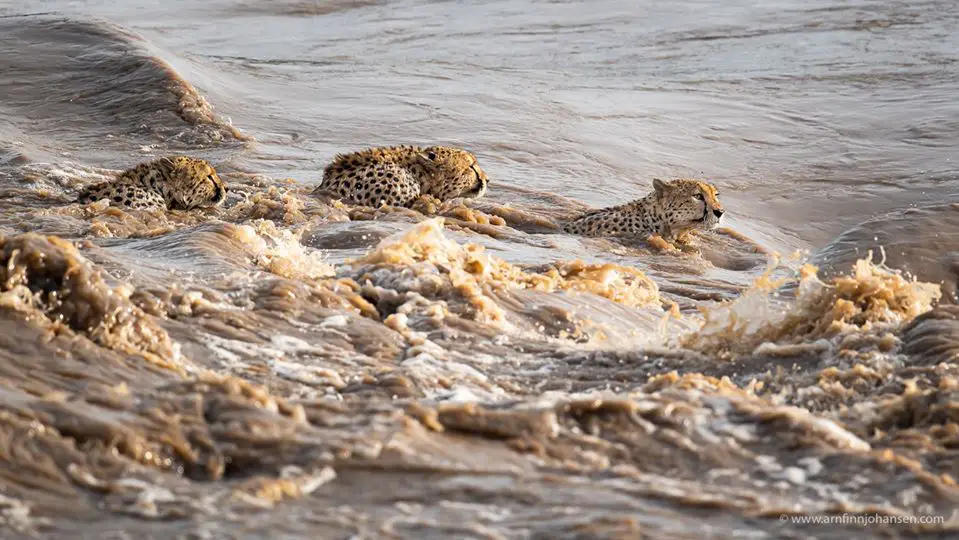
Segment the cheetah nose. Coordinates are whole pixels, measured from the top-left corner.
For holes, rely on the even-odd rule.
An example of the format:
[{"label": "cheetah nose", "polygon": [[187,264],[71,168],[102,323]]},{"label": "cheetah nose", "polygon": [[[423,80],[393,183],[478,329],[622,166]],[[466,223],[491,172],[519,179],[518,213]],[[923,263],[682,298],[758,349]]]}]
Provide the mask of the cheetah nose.
[{"label": "cheetah nose", "polygon": [[716,208],[718,209],[714,209],[713,212],[716,217],[716,218],[720,218],[723,216],[724,212],[724,210],[720,209]]}]

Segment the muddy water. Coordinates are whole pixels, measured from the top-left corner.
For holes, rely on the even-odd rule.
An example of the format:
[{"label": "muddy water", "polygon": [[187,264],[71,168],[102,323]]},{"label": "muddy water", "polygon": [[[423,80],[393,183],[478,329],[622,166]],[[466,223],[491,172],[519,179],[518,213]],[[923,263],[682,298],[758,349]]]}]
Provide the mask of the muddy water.
[{"label": "muddy water", "polygon": [[[943,535],[958,529],[959,314],[954,307],[959,268],[957,63],[959,8],[948,2],[809,1],[375,2],[68,2],[34,0],[0,8],[0,439],[0,514],[5,538],[537,538],[818,537]],[[374,210],[321,201],[308,196],[333,154],[370,145],[438,142],[473,149],[492,179],[486,199],[405,210]],[[723,229],[699,235],[691,248],[569,237],[556,225],[579,211],[640,196],[659,177],[705,176],[718,185],[729,213]],[[226,206],[211,211],[153,213],[71,203],[78,190],[140,160],[175,152],[209,158],[232,186]],[[846,524],[793,523],[795,517],[851,515]]]}]

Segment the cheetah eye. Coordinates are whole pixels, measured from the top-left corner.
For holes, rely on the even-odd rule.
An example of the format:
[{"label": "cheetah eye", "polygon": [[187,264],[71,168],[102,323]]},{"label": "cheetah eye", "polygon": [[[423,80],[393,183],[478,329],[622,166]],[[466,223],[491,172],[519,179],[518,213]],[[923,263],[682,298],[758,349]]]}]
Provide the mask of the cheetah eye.
[{"label": "cheetah eye", "polygon": [[699,200],[704,201],[705,199],[704,195],[701,193],[696,193],[694,196],[695,198]]},{"label": "cheetah eye", "polygon": [[427,158],[430,160],[435,160],[436,158],[436,153],[431,151],[427,153]]}]

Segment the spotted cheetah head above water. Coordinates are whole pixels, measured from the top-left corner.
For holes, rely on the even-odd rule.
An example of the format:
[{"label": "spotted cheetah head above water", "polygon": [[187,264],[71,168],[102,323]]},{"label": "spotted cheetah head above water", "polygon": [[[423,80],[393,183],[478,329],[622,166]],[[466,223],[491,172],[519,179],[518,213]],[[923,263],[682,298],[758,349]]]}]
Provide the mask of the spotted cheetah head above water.
[{"label": "spotted cheetah head above water", "polygon": [[717,228],[725,211],[718,197],[718,191],[712,184],[698,180],[682,179],[665,182],[656,178],[654,182],[655,193],[658,195],[657,200],[661,206],[666,223],[672,234],[693,230],[707,230]]},{"label": "spotted cheetah head above water", "polygon": [[444,201],[458,197],[473,198],[484,196],[488,185],[488,177],[478,164],[475,156],[466,150],[445,146],[393,146],[371,148],[362,151],[338,155],[325,169],[322,183],[313,193],[323,194],[358,204],[376,207],[384,205],[399,206],[410,206],[419,196],[428,195]]},{"label": "spotted cheetah head above water", "polygon": [[158,210],[204,208],[218,206],[225,200],[228,190],[212,166],[206,160],[181,156],[161,158],[139,164],[120,173],[115,180],[87,186],[80,192],[77,202],[88,203],[107,198],[113,205],[144,210]]},{"label": "spotted cheetah head above water", "polygon": [[690,231],[714,229],[718,226],[725,211],[719,199],[716,187],[707,182],[690,179],[680,179],[669,181],[654,179],[654,191],[641,199],[619,206],[591,211],[573,220],[564,227],[566,232],[588,236],[598,236],[645,235],[658,234],[666,238],[675,239],[683,237]]},{"label": "spotted cheetah head above water", "polygon": [[227,188],[211,164],[205,160],[191,157],[178,156],[162,158],[146,164],[148,169],[140,173],[145,177],[156,175],[164,179],[162,191],[172,207],[181,209],[214,207],[221,205],[224,201],[228,192]]},{"label": "spotted cheetah head above water", "polygon": [[422,168],[424,191],[442,200],[458,197],[475,198],[482,197],[486,193],[488,185],[488,177],[478,164],[477,159],[472,153],[462,149],[444,146],[427,147],[416,153],[416,158]]}]

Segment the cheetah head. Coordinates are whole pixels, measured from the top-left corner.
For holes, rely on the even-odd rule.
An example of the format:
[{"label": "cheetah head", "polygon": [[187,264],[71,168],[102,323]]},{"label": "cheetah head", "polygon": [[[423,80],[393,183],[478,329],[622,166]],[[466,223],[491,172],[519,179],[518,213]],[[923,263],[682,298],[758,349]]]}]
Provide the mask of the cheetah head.
[{"label": "cheetah head", "polygon": [[186,209],[193,208],[206,208],[220,206],[227,196],[228,189],[211,164],[202,159],[187,157],[177,157],[171,159],[172,165],[172,190],[173,199]]},{"label": "cheetah head", "polygon": [[457,148],[442,146],[430,146],[422,149],[417,155],[417,161],[422,167],[428,177],[424,184],[427,192],[440,199],[445,200],[458,197],[473,198],[481,197],[486,193],[488,184],[488,177],[478,164],[475,156],[470,152]]},{"label": "cheetah head", "polygon": [[706,182],[687,179],[674,180],[667,182],[658,179],[654,179],[655,196],[670,233],[676,235],[692,230],[707,230],[717,228],[724,213],[724,209],[718,198],[718,192],[714,186]]}]

